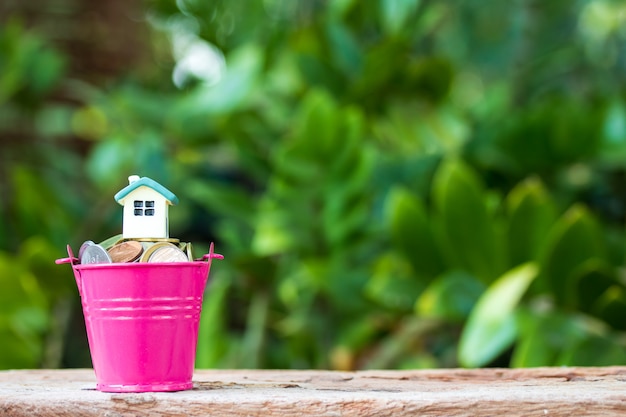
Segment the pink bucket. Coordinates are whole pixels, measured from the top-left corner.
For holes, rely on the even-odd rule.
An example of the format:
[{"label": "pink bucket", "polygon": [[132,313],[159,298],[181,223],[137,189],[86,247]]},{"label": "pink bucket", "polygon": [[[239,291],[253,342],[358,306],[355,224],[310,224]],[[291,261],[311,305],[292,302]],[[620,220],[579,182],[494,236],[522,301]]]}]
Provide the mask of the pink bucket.
[{"label": "pink bucket", "polygon": [[98,390],[106,392],[130,392],[175,391],[191,389],[202,300],[209,274],[212,258],[222,259],[222,255],[214,254],[212,243],[209,252],[201,261],[169,263],[123,263],[78,265],[68,245],[69,258],[58,259],[56,263],[71,263],[81,298],[91,356],[96,377]]}]

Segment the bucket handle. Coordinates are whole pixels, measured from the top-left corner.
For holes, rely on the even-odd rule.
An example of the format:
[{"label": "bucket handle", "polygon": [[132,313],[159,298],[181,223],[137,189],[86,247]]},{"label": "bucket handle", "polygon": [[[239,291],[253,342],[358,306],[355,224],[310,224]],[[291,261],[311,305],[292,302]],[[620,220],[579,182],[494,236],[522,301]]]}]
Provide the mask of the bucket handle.
[{"label": "bucket handle", "polygon": [[68,258],[62,258],[55,260],[56,265],[57,264],[65,264],[69,263],[73,265],[77,263],[78,263],[79,259],[75,257],[71,248],[69,244],[67,246]]},{"label": "bucket handle", "polygon": [[213,259],[224,259],[224,256],[220,254],[214,253],[214,244],[215,243],[211,242],[209,250],[209,253],[204,255],[200,258],[195,260],[198,261],[209,261],[209,262]]}]

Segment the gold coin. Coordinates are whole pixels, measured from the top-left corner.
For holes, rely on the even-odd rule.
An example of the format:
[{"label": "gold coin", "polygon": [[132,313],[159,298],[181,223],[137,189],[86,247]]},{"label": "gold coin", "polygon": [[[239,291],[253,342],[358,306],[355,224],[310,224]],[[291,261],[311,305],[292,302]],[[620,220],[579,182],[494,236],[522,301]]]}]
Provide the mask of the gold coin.
[{"label": "gold coin", "polygon": [[[181,252],[182,255],[184,255],[177,246],[171,243],[167,242],[158,242],[153,244],[145,250],[139,262],[176,262],[187,261],[186,256],[183,261],[179,254],[178,256],[176,251]],[[151,259],[152,255],[156,252],[165,249],[169,249],[170,256],[165,255],[169,252],[164,252],[159,256],[158,260]],[[175,259],[177,258],[181,260],[160,260],[164,257],[166,259]]]},{"label": "gold coin", "polygon": [[155,242],[157,243],[149,242],[142,242],[142,244],[146,244],[150,246],[146,248],[145,248],[144,252],[140,259],[140,262],[148,262],[150,257],[154,251],[161,247],[175,246],[173,244],[166,242]]},{"label": "gold coin", "polygon": [[166,242],[176,244],[180,243],[180,239],[172,238],[134,238],[131,240],[141,242]]},{"label": "gold coin", "polygon": [[124,263],[133,262],[139,258],[143,252],[143,248],[141,243],[136,241],[125,241],[114,246],[109,249],[108,253],[114,263]]},{"label": "gold coin", "polygon": [[184,252],[175,246],[171,245],[172,246],[165,246],[157,248],[148,258],[148,262],[153,263],[159,263],[182,262],[187,262],[188,259]]}]

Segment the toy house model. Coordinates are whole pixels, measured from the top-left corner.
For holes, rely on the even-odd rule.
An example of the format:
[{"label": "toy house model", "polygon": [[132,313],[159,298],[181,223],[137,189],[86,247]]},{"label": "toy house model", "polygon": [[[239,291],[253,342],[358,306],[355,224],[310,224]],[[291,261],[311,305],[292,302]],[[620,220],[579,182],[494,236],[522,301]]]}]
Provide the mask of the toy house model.
[{"label": "toy house model", "polygon": [[141,177],[133,175],[128,178],[129,184],[114,196],[115,200],[124,207],[123,212],[123,238],[169,238],[168,213],[168,206],[178,204],[178,198],[170,191],[155,181],[147,177]]}]

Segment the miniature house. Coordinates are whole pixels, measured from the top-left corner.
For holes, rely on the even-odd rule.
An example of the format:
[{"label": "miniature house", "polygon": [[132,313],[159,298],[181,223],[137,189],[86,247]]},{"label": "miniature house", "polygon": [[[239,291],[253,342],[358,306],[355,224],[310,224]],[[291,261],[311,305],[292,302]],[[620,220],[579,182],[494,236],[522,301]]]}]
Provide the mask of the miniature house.
[{"label": "miniature house", "polygon": [[178,204],[178,198],[170,191],[150,178],[133,175],[129,177],[129,185],[118,192],[114,197],[117,202],[123,206],[123,238],[169,238],[168,214],[168,206]]}]

